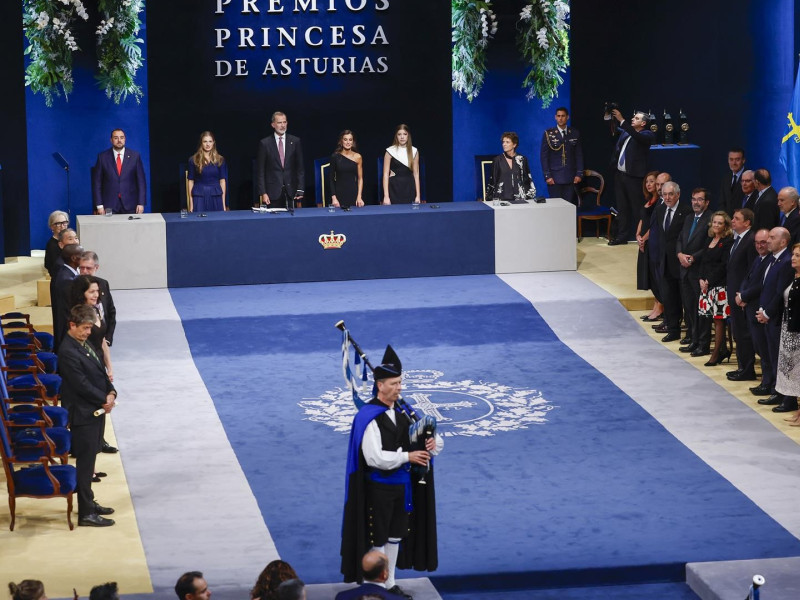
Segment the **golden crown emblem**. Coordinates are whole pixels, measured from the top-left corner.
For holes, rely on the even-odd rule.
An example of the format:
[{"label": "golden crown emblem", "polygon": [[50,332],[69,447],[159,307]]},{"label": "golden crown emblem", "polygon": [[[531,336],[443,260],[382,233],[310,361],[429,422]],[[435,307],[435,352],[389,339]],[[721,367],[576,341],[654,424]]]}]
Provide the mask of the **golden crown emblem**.
[{"label": "golden crown emblem", "polygon": [[335,233],[332,229],[329,234],[321,234],[318,239],[319,242],[325,250],[330,249],[338,249],[343,246],[347,239],[345,235],[341,233]]}]

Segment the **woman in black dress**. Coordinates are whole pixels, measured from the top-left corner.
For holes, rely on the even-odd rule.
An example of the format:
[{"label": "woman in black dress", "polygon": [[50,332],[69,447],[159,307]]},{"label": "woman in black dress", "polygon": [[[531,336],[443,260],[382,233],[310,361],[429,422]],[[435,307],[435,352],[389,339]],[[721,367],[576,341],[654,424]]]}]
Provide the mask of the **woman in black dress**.
[{"label": "woman in black dress", "polygon": [[500,138],[504,153],[494,158],[492,166],[492,176],[489,197],[493,199],[510,200],[522,200],[536,197],[536,190],[531,175],[527,158],[516,152],[519,141],[518,135],[514,132],[505,132]]},{"label": "woman in black dress", "polygon": [[105,338],[108,326],[107,321],[102,313],[103,309],[100,299],[99,283],[94,276],[86,275],[80,275],[73,280],[70,291],[70,306],[85,304],[95,309],[97,317],[88,340],[96,351],[98,357],[104,365],[109,378],[113,382],[113,373],[109,346]]},{"label": "woman in black dress", "polygon": [[733,241],[730,216],[724,211],[718,211],[713,214],[710,222],[708,235],[710,239],[707,250],[703,255],[700,267],[700,289],[698,329],[710,326],[709,319],[714,321],[714,350],[709,360],[704,366],[714,366],[731,356],[731,350],[726,347],[725,338],[725,319],[731,315],[725,286],[728,260]]},{"label": "woman in black dress", "polygon": [[651,171],[645,177],[643,184],[643,191],[644,203],[641,210],[639,223],[637,227],[636,237],[639,249],[637,261],[637,290],[651,290],[655,298],[653,309],[642,320],[650,322],[660,320],[663,310],[657,285],[657,279],[654,271],[654,265],[650,258],[649,246],[648,242],[650,234],[650,221],[659,199],[656,187],[656,179],[659,171]]},{"label": "woman in black dress", "polygon": [[344,130],[339,137],[336,150],[331,157],[330,184],[332,206],[338,207],[365,206],[362,199],[363,177],[362,156],[356,152],[356,144],[353,132],[349,130]]},{"label": "woman in black dress", "polygon": [[396,127],[392,146],[387,148],[384,156],[383,173],[383,204],[420,203],[419,156],[418,149],[413,146],[410,132],[407,125],[401,124]]},{"label": "woman in black dress", "polygon": [[52,278],[60,267],[60,265],[57,260],[60,257],[61,251],[58,240],[59,234],[69,226],[69,217],[67,213],[58,210],[51,213],[48,220],[48,226],[53,234],[46,244],[44,262],[45,268]]}]

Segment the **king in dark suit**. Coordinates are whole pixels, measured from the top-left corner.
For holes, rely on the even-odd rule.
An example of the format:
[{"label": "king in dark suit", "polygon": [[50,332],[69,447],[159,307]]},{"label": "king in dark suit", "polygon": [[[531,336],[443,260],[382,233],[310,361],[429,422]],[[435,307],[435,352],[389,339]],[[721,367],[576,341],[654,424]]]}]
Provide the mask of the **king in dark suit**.
[{"label": "king in dark suit", "polygon": [[72,452],[76,460],[79,526],[94,526],[99,527],[113,525],[114,521],[100,516],[114,513],[113,509],[103,507],[95,502],[91,484],[95,468],[96,455],[100,449],[105,414],[110,413],[115,404],[117,393],[109,379],[100,358],[100,351],[92,347],[88,341],[96,316],[94,308],[87,305],[78,305],[72,309],[69,319],[69,328],[59,349],[59,372],[62,378],[61,399],[63,405],[69,412],[72,441]]},{"label": "king in dark suit", "polygon": [[260,140],[257,156],[256,171],[257,192],[261,205],[268,205],[272,208],[301,207],[304,193],[305,176],[301,140],[297,137],[286,133],[288,125],[286,115],[280,111],[272,114],[271,124],[274,134]]},{"label": "king in dark suit", "polygon": [[99,153],[95,166],[92,171],[92,188],[95,210],[100,214],[105,214],[105,209],[111,209],[114,213],[131,214],[143,214],[146,200],[146,185],[144,169],[138,152],[125,148],[126,138],[124,130],[116,129],[111,134],[112,148]]},{"label": "king in dark suit", "polygon": [[655,141],[655,135],[647,127],[647,114],[640,111],[636,112],[630,122],[625,121],[619,110],[615,109],[611,113],[619,122],[619,128],[622,132],[616,147],[613,164],[615,171],[615,189],[617,209],[619,212],[617,237],[609,242],[609,245],[627,244],[635,218],[639,215],[644,200],[642,192],[642,182],[646,174],[650,147]]},{"label": "king in dark suit", "polygon": [[570,115],[565,107],[560,107],[556,110],[555,119],[558,126],[545,130],[542,138],[540,156],[542,171],[548,187],[549,197],[561,198],[577,205],[577,200],[574,186],[580,182],[583,176],[584,167],[582,146],[578,129],[566,126]]}]

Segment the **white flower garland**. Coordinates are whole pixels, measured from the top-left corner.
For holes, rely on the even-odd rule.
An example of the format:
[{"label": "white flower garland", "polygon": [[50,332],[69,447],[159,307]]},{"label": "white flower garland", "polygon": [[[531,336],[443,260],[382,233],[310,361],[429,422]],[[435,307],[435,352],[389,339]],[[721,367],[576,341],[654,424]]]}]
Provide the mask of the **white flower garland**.
[{"label": "white flower garland", "polygon": [[452,89],[460,94],[465,94],[470,102],[477,96],[483,84],[486,70],[486,49],[497,31],[497,19],[491,8],[491,0],[452,0],[451,5],[452,39]]},{"label": "white flower garland", "polygon": [[537,96],[541,99],[543,107],[547,107],[558,94],[558,86],[564,81],[559,73],[564,73],[569,64],[568,25],[567,20],[570,10],[569,5],[561,0],[530,0],[520,11],[517,27],[518,31],[517,44],[524,58],[531,65],[522,87],[527,89],[526,98],[530,100]]}]

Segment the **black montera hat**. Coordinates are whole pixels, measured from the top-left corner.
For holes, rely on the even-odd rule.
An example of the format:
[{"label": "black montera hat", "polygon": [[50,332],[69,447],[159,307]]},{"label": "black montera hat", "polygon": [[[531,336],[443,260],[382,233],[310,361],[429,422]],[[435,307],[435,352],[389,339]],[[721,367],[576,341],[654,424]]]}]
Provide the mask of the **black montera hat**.
[{"label": "black montera hat", "polygon": [[399,358],[391,346],[392,345],[388,345],[382,359],[382,363],[374,369],[373,374],[374,380],[377,381],[383,379],[402,376],[402,365]]}]

